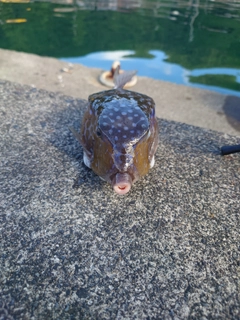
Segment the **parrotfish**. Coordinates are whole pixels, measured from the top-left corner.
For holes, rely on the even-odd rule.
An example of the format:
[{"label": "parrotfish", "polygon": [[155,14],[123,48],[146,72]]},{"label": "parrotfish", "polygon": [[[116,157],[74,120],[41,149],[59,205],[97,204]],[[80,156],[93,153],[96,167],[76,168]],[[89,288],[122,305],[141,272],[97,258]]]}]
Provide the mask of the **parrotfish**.
[{"label": "parrotfish", "polygon": [[158,143],[158,125],[155,113],[155,104],[152,98],[143,94],[123,89],[124,85],[129,81],[135,73],[129,71],[122,74],[117,73],[114,77],[115,88],[90,95],[88,99],[88,106],[83,118],[81,128],[79,133],[72,129],[73,134],[79,141],[83,148],[83,160],[86,166],[90,168],[104,180],[110,183],[117,194],[124,195],[131,189],[132,184],[140,178],[148,173],[150,168],[154,166],[155,159],[154,158]]}]

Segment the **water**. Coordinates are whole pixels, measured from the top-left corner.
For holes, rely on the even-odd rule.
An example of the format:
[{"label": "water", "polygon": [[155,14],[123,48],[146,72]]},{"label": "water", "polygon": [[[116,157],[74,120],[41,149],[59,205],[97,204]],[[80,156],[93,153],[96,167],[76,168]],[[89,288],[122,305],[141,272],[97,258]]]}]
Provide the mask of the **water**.
[{"label": "water", "polygon": [[81,63],[90,67],[97,67],[108,70],[114,60],[120,60],[123,69],[137,69],[139,75],[181,84],[205,88],[227,94],[240,95],[240,0],[230,1],[186,0],[150,1],[144,0],[126,1],[122,0],[110,1],[92,1],[62,0],[51,2],[34,2],[26,0],[13,0],[9,3],[4,0],[0,1],[0,47],[15,50],[55,57],[73,63]]}]

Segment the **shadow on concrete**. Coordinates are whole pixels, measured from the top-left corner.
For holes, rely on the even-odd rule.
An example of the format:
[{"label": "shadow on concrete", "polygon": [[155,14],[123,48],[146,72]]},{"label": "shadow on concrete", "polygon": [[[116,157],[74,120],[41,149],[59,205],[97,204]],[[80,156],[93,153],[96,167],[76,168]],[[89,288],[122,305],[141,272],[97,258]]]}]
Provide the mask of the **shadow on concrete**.
[{"label": "shadow on concrete", "polygon": [[225,102],[223,106],[223,110],[225,114],[227,120],[231,126],[235,129],[240,132],[240,98],[235,96],[227,96]]}]

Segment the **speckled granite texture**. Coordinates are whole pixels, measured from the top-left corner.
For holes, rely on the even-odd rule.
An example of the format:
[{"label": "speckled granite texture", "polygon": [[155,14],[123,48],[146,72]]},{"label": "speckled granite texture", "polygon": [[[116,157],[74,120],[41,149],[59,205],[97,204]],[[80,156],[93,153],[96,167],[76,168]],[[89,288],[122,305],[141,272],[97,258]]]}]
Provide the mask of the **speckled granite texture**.
[{"label": "speckled granite texture", "polygon": [[147,176],[135,185],[127,196],[121,197],[115,194],[110,187],[83,165],[81,148],[69,130],[69,125],[77,128],[83,112],[84,101],[61,95],[1,81],[0,86],[0,175],[0,260],[0,319],[207,319],[240,319],[240,264],[239,253],[240,247],[239,224],[240,198],[240,154],[221,157],[218,148],[224,144],[239,143],[239,139],[183,124],[160,120],[160,143],[156,158],[156,165]]}]

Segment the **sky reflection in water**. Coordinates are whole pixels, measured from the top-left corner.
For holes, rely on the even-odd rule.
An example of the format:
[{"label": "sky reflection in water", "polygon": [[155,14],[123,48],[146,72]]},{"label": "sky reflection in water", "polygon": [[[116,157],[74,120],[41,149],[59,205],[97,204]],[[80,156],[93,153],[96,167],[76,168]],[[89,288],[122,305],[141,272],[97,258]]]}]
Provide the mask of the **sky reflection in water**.
[{"label": "sky reflection in water", "polygon": [[168,57],[164,52],[157,50],[152,50],[148,52],[154,57],[152,58],[136,58],[127,57],[136,53],[134,51],[126,50],[122,50],[120,51],[112,51],[92,53],[82,57],[72,57],[60,59],[69,63],[78,63],[90,67],[97,67],[105,70],[109,70],[113,61],[121,61],[121,68],[124,70],[137,70],[139,76],[145,76],[160,80],[206,89],[216,91],[225,94],[231,94],[240,96],[240,92],[219,87],[194,83],[190,82],[190,76],[196,77],[206,75],[227,75],[236,77],[236,82],[240,84],[240,69],[228,68],[207,68],[190,70],[186,69],[179,65],[166,61]]}]

